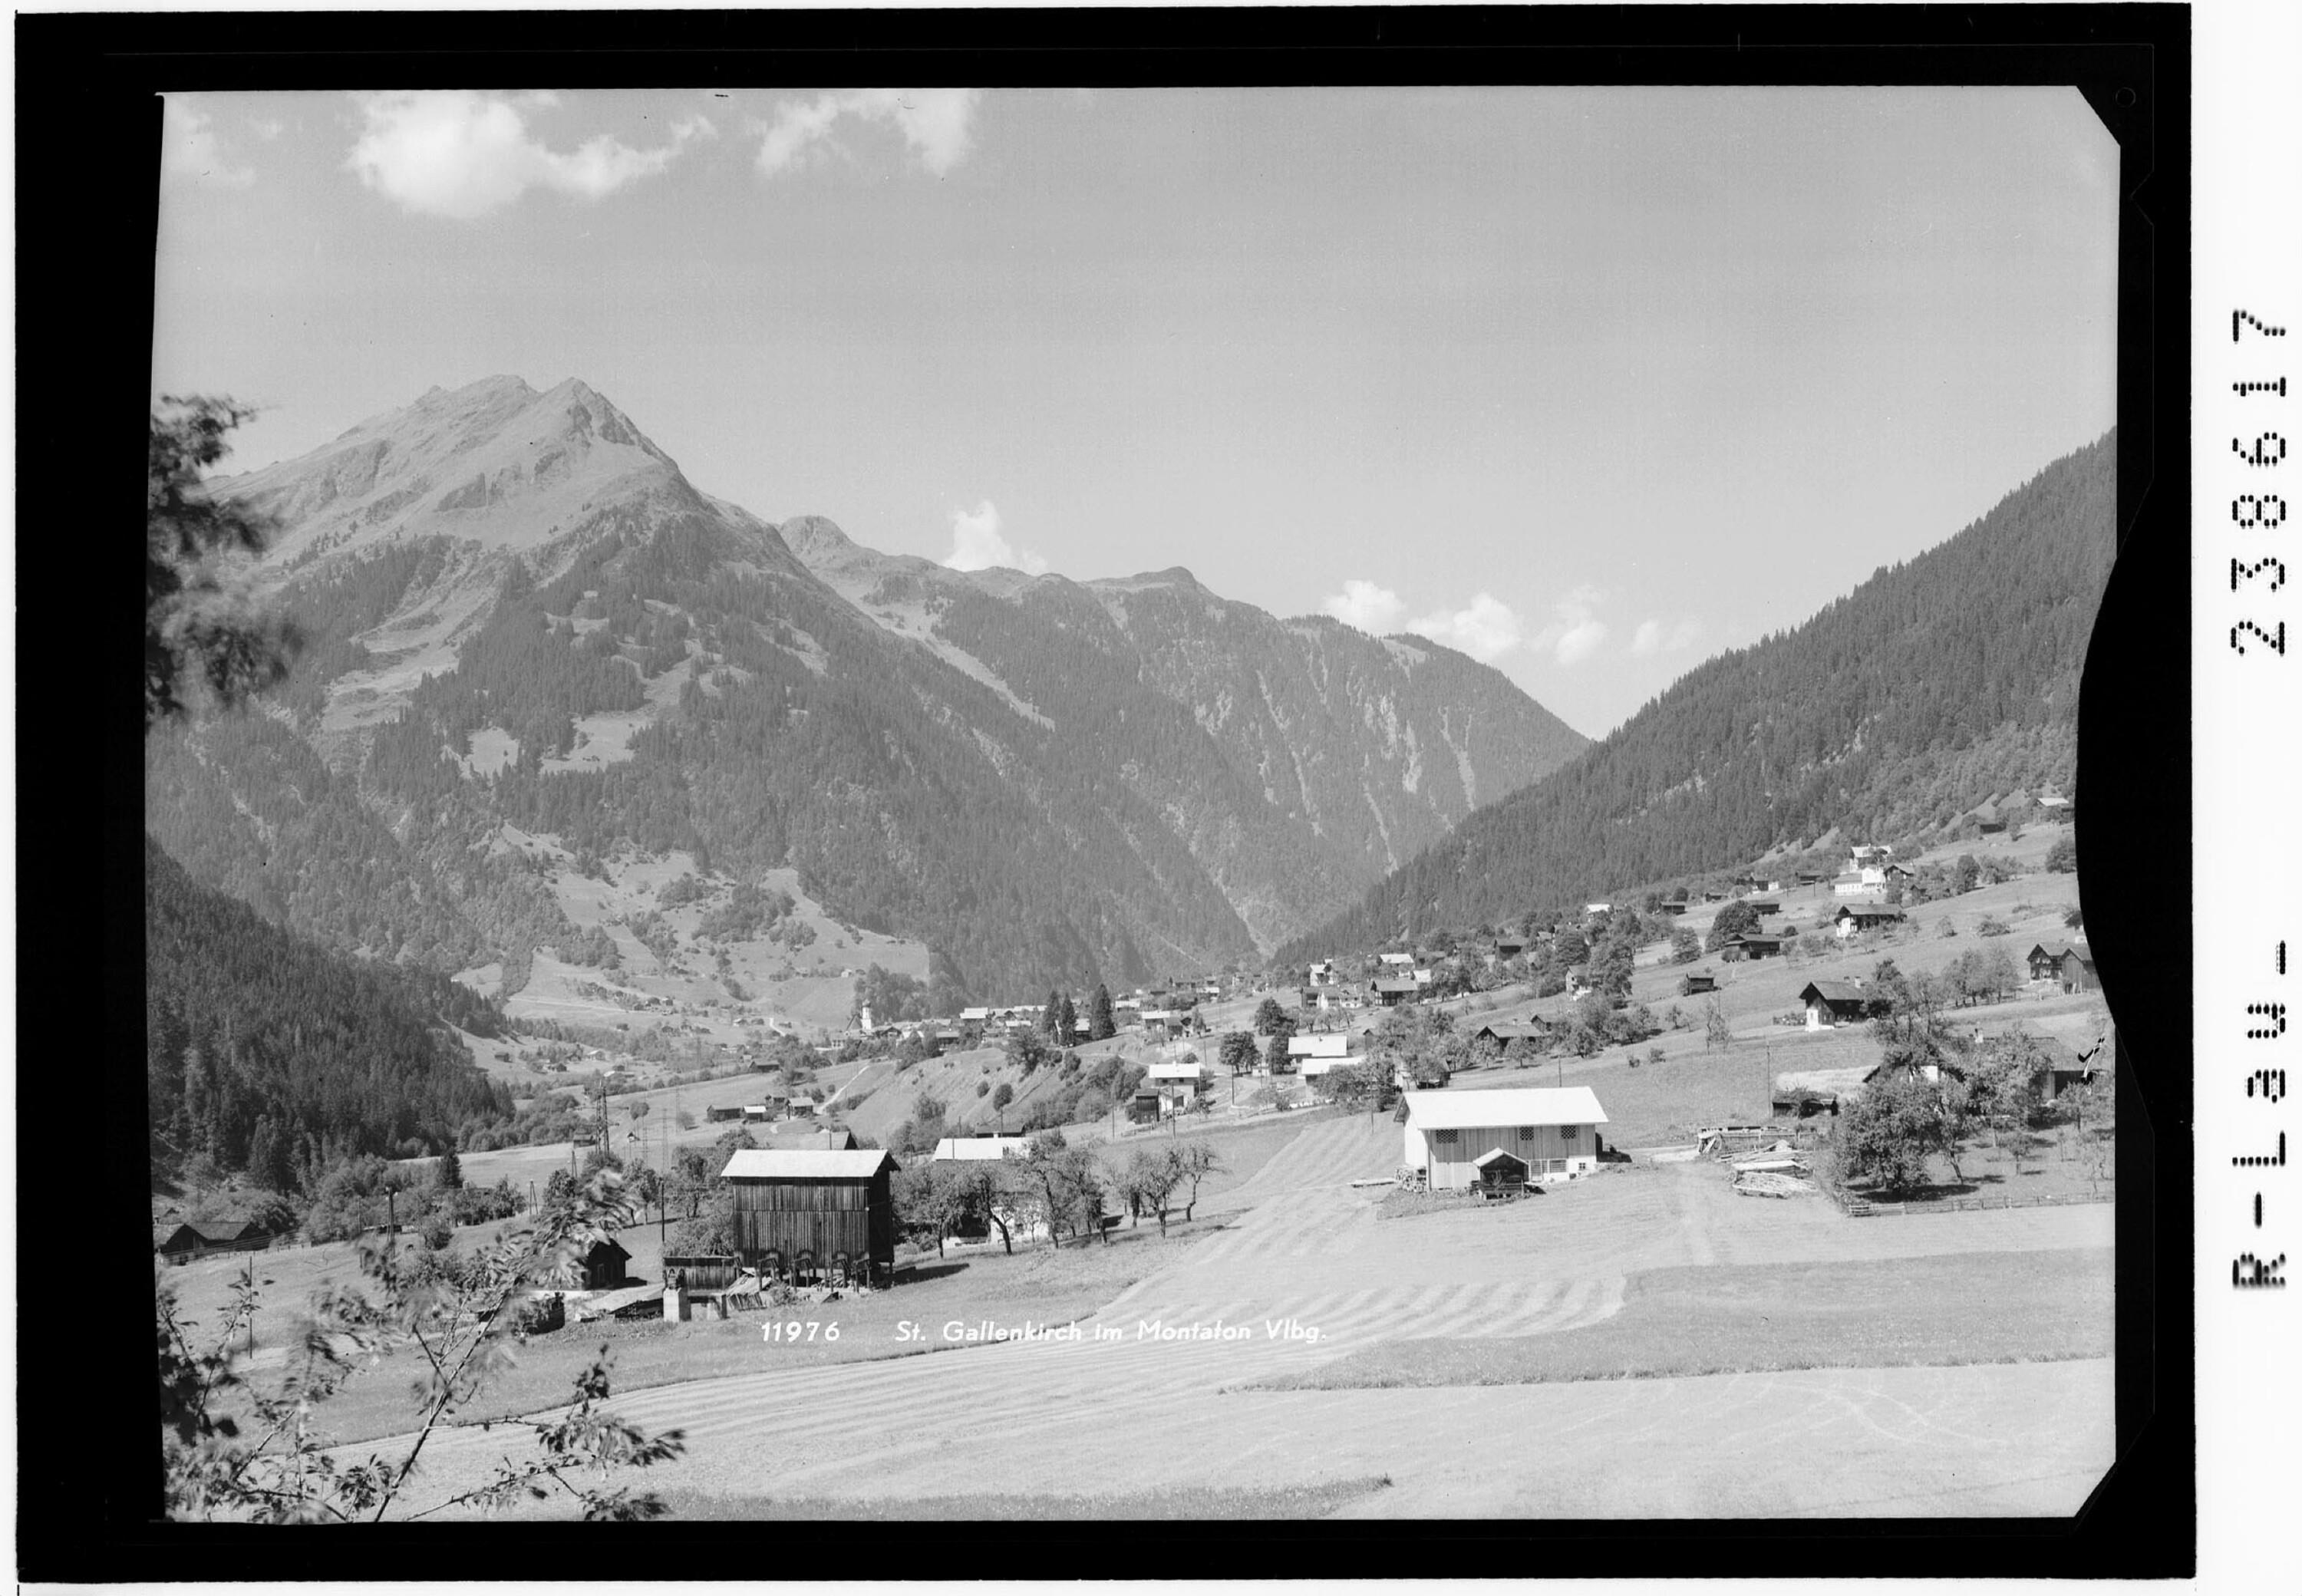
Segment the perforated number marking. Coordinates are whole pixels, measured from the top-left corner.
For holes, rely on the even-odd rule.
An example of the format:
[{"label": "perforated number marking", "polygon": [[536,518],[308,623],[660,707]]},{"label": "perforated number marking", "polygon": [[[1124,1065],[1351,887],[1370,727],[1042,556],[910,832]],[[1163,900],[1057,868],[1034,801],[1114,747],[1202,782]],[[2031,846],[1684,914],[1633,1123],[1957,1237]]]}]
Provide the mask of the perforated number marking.
[{"label": "perforated number marking", "polygon": [[2282,656],[2285,643],[2285,626],[2282,621],[2278,623],[2274,635],[2264,632],[2251,620],[2239,622],[2231,632],[2231,644],[2240,655],[2247,652],[2247,647],[2240,640],[2241,632],[2249,632],[2271,647],[2273,651]]},{"label": "perforated number marking", "polygon": [[2232,500],[2231,518],[2240,527],[2249,528],[2256,526],[2275,527],[2283,524],[2288,509],[2281,496],[2246,494]]},{"label": "perforated number marking", "polygon": [[2286,379],[2281,376],[2273,381],[2264,382],[2240,382],[2233,383],[2233,391],[2240,397],[2257,392],[2268,392],[2284,398],[2286,391]]},{"label": "perforated number marking", "polygon": [[[2273,466],[2283,461],[2287,452],[2287,443],[2281,433],[2273,432],[2258,434],[2249,450],[2239,438],[2232,438],[2232,449],[2246,464],[2260,466]],[[2270,447],[2275,444],[2274,453]]]},{"label": "perforated number marking", "polygon": [[2266,569],[2274,569],[2274,574],[2267,585],[2266,591],[2275,592],[2282,586],[2286,578],[2286,568],[2281,560],[2267,557],[2248,567],[2234,558],[2231,562],[2231,584],[2232,592],[2236,591],[2241,579],[2252,580]]},{"label": "perforated number marking", "polygon": [[2272,1021],[2270,1025],[2248,1029],[2246,1034],[2249,1039],[2274,1039],[2284,1033],[2287,1026],[2286,1007],[2282,1003],[2261,1003],[2247,1005],[2247,1013],[2250,1016],[2266,1017]]},{"label": "perforated number marking", "polygon": [[2285,328],[2268,325],[2250,313],[2241,309],[2234,309],[2232,313],[2232,336],[2234,343],[2239,340],[2242,326],[2250,325],[2259,333],[2271,337],[2281,337],[2285,335]]}]

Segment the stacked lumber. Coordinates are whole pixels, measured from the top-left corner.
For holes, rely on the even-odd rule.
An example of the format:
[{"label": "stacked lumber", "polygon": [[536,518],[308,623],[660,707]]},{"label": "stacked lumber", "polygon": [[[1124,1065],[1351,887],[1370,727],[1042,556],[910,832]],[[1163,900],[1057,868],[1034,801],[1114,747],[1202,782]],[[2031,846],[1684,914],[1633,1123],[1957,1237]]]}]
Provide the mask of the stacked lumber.
[{"label": "stacked lumber", "polygon": [[1819,1193],[1819,1189],[1813,1180],[1800,1175],[1768,1171],[1753,1171],[1738,1174],[1734,1185],[1735,1191],[1739,1195],[1783,1198]]}]

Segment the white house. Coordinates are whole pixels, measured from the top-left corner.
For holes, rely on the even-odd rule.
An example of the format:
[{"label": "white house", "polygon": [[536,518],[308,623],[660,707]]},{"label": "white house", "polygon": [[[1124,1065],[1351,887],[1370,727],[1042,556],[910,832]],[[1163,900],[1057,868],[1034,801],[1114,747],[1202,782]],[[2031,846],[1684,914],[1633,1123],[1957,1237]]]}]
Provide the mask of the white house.
[{"label": "white house", "polygon": [[1332,985],[1336,979],[1332,960],[1315,962],[1307,968],[1307,984],[1314,987],[1323,987]]},{"label": "white house", "polygon": [[[931,1157],[936,1162],[998,1161],[1011,1155],[1019,1160],[1027,1155],[1029,1138],[1019,1134],[945,1138],[937,1144]],[[996,1204],[994,1209],[1014,1241],[1045,1241],[1050,1233],[1045,1221]],[[990,1246],[998,1240],[995,1228],[978,1218],[971,1226],[954,1234],[947,1244],[958,1251],[972,1246]]]},{"label": "white house", "polygon": [[960,1137],[947,1137],[938,1141],[931,1155],[934,1161],[996,1161],[1012,1152],[1020,1158],[1028,1152],[1028,1138],[1019,1134]]},{"label": "white house", "polygon": [[1479,1160],[1498,1150],[1524,1164],[1529,1182],[1553,1182],[1578,1178],[1599,1169],[1597,1127],[1609,1120],[1590,1088],[1570,1088],[1408,1091],[1403,1095],[1408,1112],[1403,1133],[1403,1163],[1426,1172],[1432,1189],[1465,1189],[1477,1181]]},{"label": "white house", "polygon": [[1288,1040],[1287,1055],[1290,1061],[1321,1060],[1329,1062],[1348,1057],[1348,1034],[1342,1031],[1320,1034],[1290,1036]]},{"label": "white house", "polygon": [[1172,1114],[1188,1109],[1203,1094],[1205,1083],[1202,1067],[1198,1063],[1161,1062],[1150,1065],[1147,1079],[1159,1094],[1162,1113]]},{"label": "white house", "polygon": [[1411,968],[1413,964],[1413,954],[1402,953],[1385,953],[1378,955],[1380,962],[1385,966]]},{"label": "white house", "polygon": [[1607,902],[1593,902],[1585,904],[1585,915],[1598,915],[1610,913],[1612,909],[1611,903]]}]

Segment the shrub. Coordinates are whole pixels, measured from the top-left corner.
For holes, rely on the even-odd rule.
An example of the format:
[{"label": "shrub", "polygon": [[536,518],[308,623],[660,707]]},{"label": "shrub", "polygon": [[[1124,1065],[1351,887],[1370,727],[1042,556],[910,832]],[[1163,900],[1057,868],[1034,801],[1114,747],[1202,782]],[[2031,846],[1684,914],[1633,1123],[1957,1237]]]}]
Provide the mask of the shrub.
[{"label": "shrub", "polygon": [[550,1332],[564,1327],[566,1320],[564,1298],[557,1292],[517,1299],[506,1309],[509,1331],[516,1335],[529,1336]]}]

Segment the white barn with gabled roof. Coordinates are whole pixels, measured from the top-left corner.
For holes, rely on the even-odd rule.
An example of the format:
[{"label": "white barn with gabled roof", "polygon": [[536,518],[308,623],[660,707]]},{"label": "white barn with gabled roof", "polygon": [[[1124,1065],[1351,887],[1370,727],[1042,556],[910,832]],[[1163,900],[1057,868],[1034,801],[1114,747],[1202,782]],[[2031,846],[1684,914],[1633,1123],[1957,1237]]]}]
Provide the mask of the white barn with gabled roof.
[{"label": "white barn with gabled roof", "polygon": [[1498,1148],[1525,1163],[1529,1181],[1559,1181],[1591,1173],[1600,1168],[1598,1128],[1609,1119],[1590,1088],[1572,1088],[1408,1091],[1403,1095],[1408,1111],[1403,1136],[1403,1163],[1426,1172],[1432,1190],[1468,1188],[1477,1181],[1477,1159]]}]

